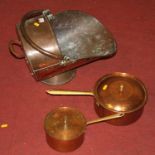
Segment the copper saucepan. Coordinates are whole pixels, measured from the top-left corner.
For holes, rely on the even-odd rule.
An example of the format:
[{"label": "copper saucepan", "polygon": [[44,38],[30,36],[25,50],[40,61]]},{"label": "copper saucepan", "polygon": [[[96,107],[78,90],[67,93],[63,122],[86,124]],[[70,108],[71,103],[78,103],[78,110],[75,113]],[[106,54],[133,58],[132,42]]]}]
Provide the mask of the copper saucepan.
[{"label": "copper saucepan", "polygon": [[106,122],[113,124],[114,125],[127,125],[131,123],[136,121],[141,115],[143,111],[143,108],[147,100],[147,91],[142,81],[138,79],[134,76],[127,73],[123,73],[117,72],[115,73],[109,74],[102,77],[96,82],[94,89],[92,92],[86,91],[88,92],[74,91],[54,90],[47,90],[48,95],[49,94],[56,95],[90,95],[94,96],[96,100],[95,107],[96,110],[100,117],[101,116],[107,116],[113,114],[120,113],[124,113],[124,116],[118,119],[113,119]]},{"label": "copper saucepan", "polygon": [[72,151],[78,148],[82,143],[84,139],[84,135],[86,128],[86,126],[92,124],[97,123],[115,118],[115,119],[118,118],[122,117],[124,115],[123,113],[119,113],[111,115],[110,116],[96,119],[95,120],[87,121],[85,117],[81,112],[74,108],[68,107],[60,107],[56,109],[47,114],[47,115],[44,122],[44,128],[45,130],[47,143],[48,143],[50,147],[54,148],[55,150],[63,152],[67,152]]}]

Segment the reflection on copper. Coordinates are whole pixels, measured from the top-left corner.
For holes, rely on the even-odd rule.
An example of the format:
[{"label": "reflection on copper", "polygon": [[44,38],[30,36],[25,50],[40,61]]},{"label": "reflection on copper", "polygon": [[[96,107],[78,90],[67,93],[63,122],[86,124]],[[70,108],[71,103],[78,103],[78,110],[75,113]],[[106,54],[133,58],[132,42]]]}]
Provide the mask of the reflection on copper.
[{"label": "reflection on copper", "polygon": [[109,74],[104,76],[100,79],[98,80],[96,85],[95,88],[95,96],[97,100],[101,105],[102,107],[114,112],[123,112],[127,113],[135,111],[142,107],[143,107],[146,102],[147,98],[147,94],[146,89],[143,83],[138,79],[133,76],[126,73],[112,73],[114,74]]},{"label": "reflection on copper", "polygon": [[[83,141],[83,136],[87,123],[86,125],[86,120],[82,113],[80,112],[76,109],[68,107],[60,107],[55,110],[51,112],[46,116],[45,121],[45,132],[46,132],[49,145],[59,151],[70,151],[75,149],[80,146]],[[59,144],[58,146],[56,145]]]},{"label": "reflection on copper", "polygon": [[102,90],[106,90],[108,87],[108,85],[106,83],[102,88]]},{"label": "reflection on copper", "polygon": [[[125,73],[116,72],[116,73],[109,74],[102,77],[98,80],[95,86],[94,92],[97,102],[96,107],[95,107],[97,112],[101,117],[106,116],[112,114],[121,112],[125,114],[126,115],[121,118],[108,121],[106,122],[108,122],[115,125],[127,125],[136,121],[141,115],[143,111],[144,105],[146,104],[147,100],[147,91],[143,82],[132,75]],[[108,88],[109,89],[104,89],[107,87],[105,87],[107,84]]]}]

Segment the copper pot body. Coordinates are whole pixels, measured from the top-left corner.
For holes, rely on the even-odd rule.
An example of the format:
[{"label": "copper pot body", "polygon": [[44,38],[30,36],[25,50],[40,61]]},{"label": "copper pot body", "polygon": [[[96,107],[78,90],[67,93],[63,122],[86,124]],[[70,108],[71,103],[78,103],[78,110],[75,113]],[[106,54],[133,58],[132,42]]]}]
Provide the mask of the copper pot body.
[{"label": "copper pot body", "polygon": [[137,121],[143,113],[144,107],[147,101],[147,91],[142,81],[138,79],[134,76],[127,73],[123,73],[117,72],[115,73],[104,76],[96,82],[96,85],[94,90],[95,98],[95,109],[97,113],[100,117],[102,117],[118,113],[123,113],[124,115],[123,117],[116,119],[105,121],[113,125],[128,125]]},{"label": "copper pot body", "polygon": [[72,140],[59,140],[54,138],[50,136],[46,133],[46,140],[49,146],[54,149],[61,152],[70,152],[75,150],[81,146],[84,140],[84,134],[83,134],[76,138]]},{"label": "copper pot body", "polygon": [[75,108],[67,107],[60,107],[56,109],[47,114],[47,115],[44,122],[44,127],[46,136],[46,140],[49,146],[58,151],[63,152],[69,152],[74,150],[78,148],[83,143],[85,130],[87,124],[84,115],[76,109]]},{"label": "copper pot body", "polygon": [[[124,116],[120,118],[115,119],[106,121],[108,123],[114,125],[128,125],[137,121],[141,116],[143,112],[144,108],[142,108],[134,112],[124,114]],[[110,115],[117,114],[114,112],[110,111],[95,103],[94,106],[96,112],[100,117],[104,117]]]}]

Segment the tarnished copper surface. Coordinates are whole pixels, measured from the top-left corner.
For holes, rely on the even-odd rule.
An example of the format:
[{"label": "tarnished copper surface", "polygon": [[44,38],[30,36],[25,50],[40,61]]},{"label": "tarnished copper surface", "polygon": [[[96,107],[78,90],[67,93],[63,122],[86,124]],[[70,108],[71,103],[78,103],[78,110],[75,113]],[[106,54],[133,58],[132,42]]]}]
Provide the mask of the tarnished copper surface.
[{"label": "tarnished copper surface", "polygon": [[17,32],[20,40],[22,44],[22,48],[24,51],[25,58],[28,66],[32,74],[36,80],[43,81],[49,84],[52,83],[58,84],[67,82],[73,78],[72,74],[64,76],[58,77],[61,81],[57,83],[55,81],[52,77],[57,76],[62,73],[65,74],[65,72],[72,70],[83,65],[100,59],[109,57],[115,54],[116,50],[116,44],[114,39],[111,33],[94,17],[80,11],[72,11],[74,10],[60,12],[55,15],[51,14],[50,10],[42,10],[36,11],[29,12],[25,15],[23,17],[21,21],[17,26]]},{"label": "tarnished copper surface", "polygon": [[59,151],[70,151],[76,149],[82,143],[83,139],[83,135],[87,124],[86,125],[86,120],[82,113],[80,112],[76,109],[68,107],[61,107],[51,112],[46,116],[44,124],[45,130],[47,137],[47,141],[50,146]]}]

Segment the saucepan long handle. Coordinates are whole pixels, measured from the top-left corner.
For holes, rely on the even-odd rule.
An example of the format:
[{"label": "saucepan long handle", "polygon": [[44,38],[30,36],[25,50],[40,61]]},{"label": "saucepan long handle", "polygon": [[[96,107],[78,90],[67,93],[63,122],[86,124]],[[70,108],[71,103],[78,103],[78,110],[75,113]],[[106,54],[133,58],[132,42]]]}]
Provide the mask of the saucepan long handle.
[{"label": "saucepan long handle", "polygon": [[94,96],[94,93],[92,92],[86,91],[82,91],[68,90],[47,90],[46,92],[51,95],[87,95]]},{"label": "saucepan long handle", "polygon": [[118,113],[116,114],[115,114],[107,116],[93,120],[87,122],[87,125],[91,125],[92,124],[101,122],[110,120],[119,118],[124,116],[124,113]]}]

